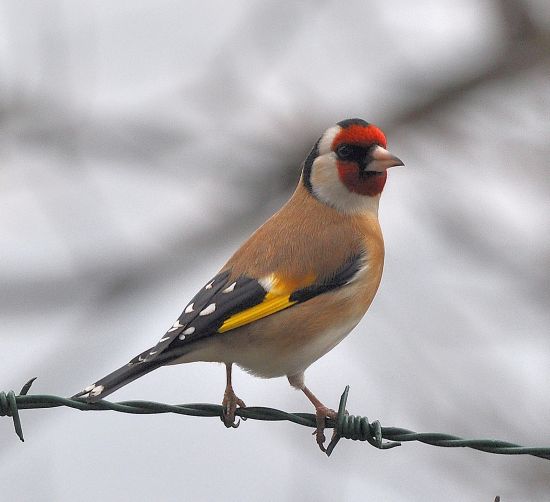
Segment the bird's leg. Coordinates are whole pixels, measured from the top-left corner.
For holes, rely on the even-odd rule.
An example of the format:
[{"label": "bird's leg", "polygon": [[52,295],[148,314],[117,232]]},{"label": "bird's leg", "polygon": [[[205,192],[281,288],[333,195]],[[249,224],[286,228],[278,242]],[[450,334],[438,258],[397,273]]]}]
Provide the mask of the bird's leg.
[{"label": "bird's leg", "polygon": [[326,424],[326,418],[337,419],[337,412],[334,410],[329,408],[319,401],[319,400],[305,385],[302,390],[306,396],[315,407],[317,427],[315,433],[317,443],[322,451],[327,452],[324,446],[325,438],[324,431]]},{"label": "bird's leg", "polygon": [[337,419],[337,412],[324,405],[304,384],[304,375],[302,374],[287,376],[290,384],[294,387],[301,390],[315,407],[317,428],[313,434],[315,434],[317,443],[322,451],[327,452],[324,446],[325,438],[324,431],[326,424],[326,418]]},{"label": "bird's leg", "polygon": [[236,396],[232,386],[232,363],[228,363],[226,366],[226,386],[222,403],[223,411],[223,416],[222,420],[225,426],[229,428],[230,427],[237,428],[240,422],[235,423],[235,414],[237,406],[242,408],[246,407],[245,403],[241,399]]}]

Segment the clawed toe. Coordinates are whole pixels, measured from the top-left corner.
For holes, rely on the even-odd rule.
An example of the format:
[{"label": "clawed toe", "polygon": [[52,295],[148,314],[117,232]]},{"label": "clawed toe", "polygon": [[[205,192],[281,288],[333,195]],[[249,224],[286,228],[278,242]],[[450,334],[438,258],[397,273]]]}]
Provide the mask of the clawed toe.
[{"label": "clawed toe", "polygon": [[[227,428],[237,428],[240,423],[240,418],[235,422],[235,416],[237,408],[245,408],[246,406],[242,400],[236,396],[234,392],[230,392],[226,391],[222,402],[223,412],[221,419]],[[242,420],[245,420],[244,416]]]},{"label": "clawed toe", "polygon": [[324,432],[326,425],[326,418],[337,419],[337,412],[325,406],[320,407],[316,408],[316,418],[317,428],[313,433],[316,437],[316,441],[321,451],[326,452],[326,449],[324,445],[326,438]]}]

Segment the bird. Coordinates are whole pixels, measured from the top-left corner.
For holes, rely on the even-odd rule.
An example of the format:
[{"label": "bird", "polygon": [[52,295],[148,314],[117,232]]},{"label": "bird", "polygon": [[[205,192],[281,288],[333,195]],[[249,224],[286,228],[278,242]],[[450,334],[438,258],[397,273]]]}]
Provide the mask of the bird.
[{"label": "bird", "polygon": [[304,373],[309,366],[336,346],[352,331],[368,310],[380,284],[384,259],[384,242],[378,219],[379,200],[387,179],[387,169],[405,164],[387,150],[386,137],[380,128],[359,118],[342,120],[327,129],[315,143],[302,165],[298,184],[291,198],[247,239],[221,269],[187,304],[181,314],[155,345],[136,356],[123,366],[72,396],[94,403],[125,385],[161,366],[202,361],[222,363],[226,365],[226,385],[222,402],[222,420],[227,427],[236,427],[235,416],[237,409],[246,406],[232,388],[232,368],[234,364],[255,376],[266,378],[286,377],[291,386],[302,391],[314,407],[317,427],[314,432],[319,447],[324,451],[326,418],[336,418],[336,412],[323,404],[305,384]]}]

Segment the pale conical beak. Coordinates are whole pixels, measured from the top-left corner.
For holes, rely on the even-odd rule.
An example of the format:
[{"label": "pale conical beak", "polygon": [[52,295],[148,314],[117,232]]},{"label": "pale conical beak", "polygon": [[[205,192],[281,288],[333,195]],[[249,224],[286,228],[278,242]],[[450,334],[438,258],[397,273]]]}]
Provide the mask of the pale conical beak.
[{"label": "pale conical beak", "polygon": [[388,168],[396,166],[404,166],[404,163],[397,157],[393,155],[387,150],[380,146],[376,146],[371,155],[371,160],[367,166],[367,170],[370,171],[384,172]]}]

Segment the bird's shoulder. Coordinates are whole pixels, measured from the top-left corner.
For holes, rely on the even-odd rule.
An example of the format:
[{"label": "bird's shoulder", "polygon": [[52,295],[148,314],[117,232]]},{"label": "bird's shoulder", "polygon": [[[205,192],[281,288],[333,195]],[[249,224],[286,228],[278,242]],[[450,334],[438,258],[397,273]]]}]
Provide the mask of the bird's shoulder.
[{"label": "bird's shoulder", "polygon": [[228,261],[223,269],[231,271],[232,276],[236,277],[244,274],[255,277],[264,277],[276,272],[281,279],[292,285],[300,286],[310,280],[322,280],[333,275],[341,266],[355,256],[362,254],[368,255],[368,259],[383,260],[383,241],[377,216],[372,214],[346,215],[320,202],[300,186],[287,204],[256,230]]}]

